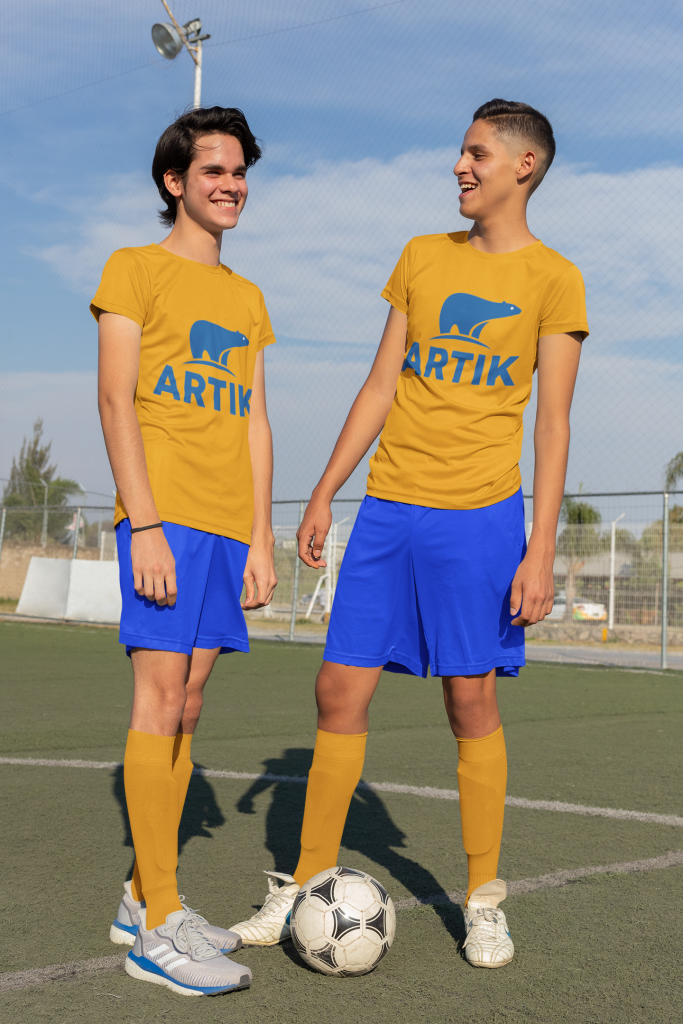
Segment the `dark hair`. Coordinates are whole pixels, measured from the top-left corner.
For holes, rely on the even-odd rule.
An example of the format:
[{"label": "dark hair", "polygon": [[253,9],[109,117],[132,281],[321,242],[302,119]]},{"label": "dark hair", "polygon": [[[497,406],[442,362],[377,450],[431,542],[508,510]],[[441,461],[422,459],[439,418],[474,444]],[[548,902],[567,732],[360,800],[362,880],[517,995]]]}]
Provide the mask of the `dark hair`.
[{"label": "dark hair", "polygon": [[538,187],[554,159],[556,148],[552,126],[548,118],[528,104],[496,98],[480,106],[473,115],[473,122],[480,119],[492,124],[494,132],[501,137],[516,136],[534,143],[541,151],[541,164],[531,191]]},{"label": "dark hair", "polygon": [[261,158],[261,149],[250,129],[242,111],[236,108],[215,107],[194,109],[182,115],[166,129],[158,140],[152,164],[152,176],[167,209],[159,211],[159,218],[165,226],[172,227],[177,217],[177,200],[165,187],[164,174],[171,169],[184,179],[195,154],[195,142],[199,136],[215,133],[233,136],[241,143],[246,166],[250,167]]}]

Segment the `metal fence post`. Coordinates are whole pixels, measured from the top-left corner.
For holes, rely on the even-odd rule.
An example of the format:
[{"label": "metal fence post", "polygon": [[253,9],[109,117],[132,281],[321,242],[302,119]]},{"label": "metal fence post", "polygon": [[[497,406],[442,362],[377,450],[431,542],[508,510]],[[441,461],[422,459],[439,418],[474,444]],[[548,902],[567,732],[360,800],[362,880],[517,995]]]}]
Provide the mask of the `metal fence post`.
[{"label": "metal fence post", "polygon": [[669,493],[663,493],[663,527],[662,550],[662,614],[661,637],[661,669],[667,669],[667,639],[668,617],[668,574],[669,536]]},{"label": "metal fence post", "polygon": [[[299,573],[300,565],[300,560],[298,556],[298,547],[295,545],[295,560],[291,611],[289,633],[288,641],[293,641],[294,639],[298,601]],[[304,513],[305,503],[300,500],[299,507],[299,527],[303,519]]]},{"label": "metal fence post", "polygon": [[74,539],[73,548],[72,559],[76,559],[78,550],[79,538],[79,532],[81,517],[81,509],[80,506],[77,510],[75,522],[74,533]]},{"label": "metal fence post", "polygon": [[3,507],[2,512],[2,516],[0,522],[0,562],[1,562],[3,542],[5,529],[7,508]]},{"label": "metal fence post", "polygon": [[610,563],[609,588],[609,600],[608,629],[613,631],[614,625],[615,599],[615,580],[616,558],[616,525],[626,514],[622,513],[616,520],[612,521],[611,528]]}]

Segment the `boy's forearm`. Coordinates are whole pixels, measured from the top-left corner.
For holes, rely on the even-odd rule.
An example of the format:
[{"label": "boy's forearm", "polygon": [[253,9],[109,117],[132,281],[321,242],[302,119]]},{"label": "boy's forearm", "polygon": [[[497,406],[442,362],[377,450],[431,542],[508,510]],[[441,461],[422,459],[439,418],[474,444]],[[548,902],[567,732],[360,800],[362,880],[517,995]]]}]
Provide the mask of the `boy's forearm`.
[{"label": "boy's forearm", "polygon": [[537,424],[534,435],[535,453],[535,465],[533,495],[533,524],[529,547],[553,553],[555,549],[557,526],[564,492],[570,435],[569,421],[567,420],[546,425]]},{"label": "boy's forearm", "polygon": [[264,423],[250,424],[249,444],[252,468],[254,496],[254,513],[252,531],[252,542],[259,541],[272,542],[273,537],[272,524],[272,487],[273,465],[272,434],[267,418]]},{"label": "boy's forearm", "polygon": [[314,495],[329,502],[348,479],[367,452],[381,431],[391,406],[393,397],[376,391],[366,383],[355,400],[335,446],[333,453],[321,478],[314,490]]},{"label": "boy's forearm", "polygon": [[107,450],[116,486],[133,527],[152,524],[160,520],[151,489],[140,428],[132,402],[126,398],[113,399],[106,396],[100,398],[100,416]]}]

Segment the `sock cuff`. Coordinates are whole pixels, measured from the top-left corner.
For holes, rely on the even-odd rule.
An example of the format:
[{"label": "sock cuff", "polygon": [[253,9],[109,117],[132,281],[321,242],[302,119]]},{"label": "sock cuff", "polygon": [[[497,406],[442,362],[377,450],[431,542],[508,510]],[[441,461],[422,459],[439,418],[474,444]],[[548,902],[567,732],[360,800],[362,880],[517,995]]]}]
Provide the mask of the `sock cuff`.
[{"label": "sock cuff", "polygon": [[314,756],[340,761],[353,761],[364,758],[367,737],[367,733],[359,734],[339,734],[331,733],[318,729],[316,737]]},{"label": "sock cuff", "polygon": [[125,761],[129,763],[148,764],[162,764],[171,767],[172,763],[173,749],[176,736],[162,736],[129,729],[125,753]]},{"label": "sock cuff", "polygon": [[458,745],[459,759],[467,763],[481,763],[493,761],[506,756],[506,750],[502,725],[490,735],[476,739],[456,737]]},{"label": "sock cuff", "polygon": [[179,760],[191,760],[191,747],[193,734],[186,734],[182,732],[178,732],[174,738],[174,742],[172,759],[174,765]]}]

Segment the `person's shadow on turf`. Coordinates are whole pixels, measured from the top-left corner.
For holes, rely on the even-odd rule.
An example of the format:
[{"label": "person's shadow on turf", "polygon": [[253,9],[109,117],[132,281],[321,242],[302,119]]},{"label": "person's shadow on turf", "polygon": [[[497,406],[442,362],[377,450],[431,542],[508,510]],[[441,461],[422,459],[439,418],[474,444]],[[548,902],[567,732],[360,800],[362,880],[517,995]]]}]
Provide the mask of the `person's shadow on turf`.
[{"label": "person's shadow on turf", "polygon": [[[201,775],[192,775],[179,828],[179,855],[187,841],[194,837],[213,838],[210,830],[224,825],[226,820],[217,802],[213,788],[207,779]],[[123,846],[133,849],[133,843],[125,796],[123,766],[118,766],[114,772],[113,792],[119,804],[125,834]],[[135,859],[134,854],[126,879],[131,879]],[[201,765],[195,762],[195,768],[201,768]]]},{"label": "person's shadow on turf", "polygon": [[[405,835],[395,824],[379,795],[371,789],[359,789],[354,793],[342,839],[344,851],[357,851],[384,868],[415,897],[446,896],[445,890],[428,870],[420,864],[398,852],[405,844]],[[272,787],[272,796],[266,817],[266,847],[274,858],[274,870],[291,873],[298,861],[300,833],[305,801],[305,785],[272,779],[257,779],[235,805],[240,813],[254,814],[254,798]],[[278,758],[270,758],[263,762],[265,775],[305,778],[311,765],[313,750],[305,748],[289,748]],[[461,907],[449,902],[432,906],[456,942],[460,943],[466,935]],[[339,859],[352,868],[352,859],[342,851]]]}]

